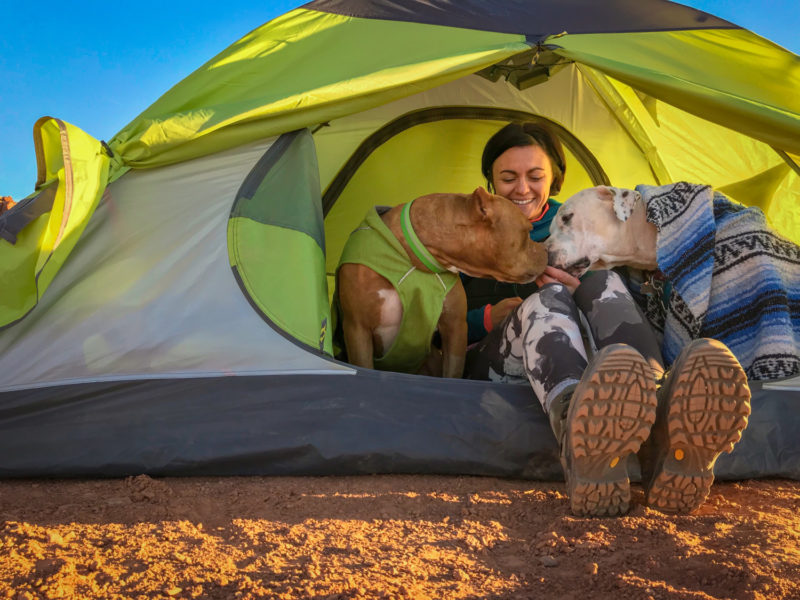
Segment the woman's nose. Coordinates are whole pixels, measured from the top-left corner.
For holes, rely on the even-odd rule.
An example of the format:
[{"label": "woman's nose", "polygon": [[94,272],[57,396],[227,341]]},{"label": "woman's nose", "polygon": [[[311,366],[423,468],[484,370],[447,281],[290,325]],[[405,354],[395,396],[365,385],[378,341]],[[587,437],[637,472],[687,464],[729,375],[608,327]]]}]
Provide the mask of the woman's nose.
[{"label": "woman's nose", "polygon": [[529,191],[530,187],[525,179],[522,178],[517,181],[516,189],[517,193],[523,195]]}]

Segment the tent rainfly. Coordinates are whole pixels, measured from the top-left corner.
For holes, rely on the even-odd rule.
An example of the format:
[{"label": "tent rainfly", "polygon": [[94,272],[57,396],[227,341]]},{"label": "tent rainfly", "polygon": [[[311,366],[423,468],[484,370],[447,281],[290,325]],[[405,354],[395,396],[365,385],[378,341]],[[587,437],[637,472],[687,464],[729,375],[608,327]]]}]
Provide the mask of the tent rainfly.
[{"label": "tent rainfly", "polygon": [[[253,30],[173,87],[105,144],[60,119],[44,117],[34,125],[38,174],[35,191],[0,219],[0,477],[208,474],[454,473],[559,479],[556,443],[529,387],[408,375],[355,368],[332,358],[329,302],[333,272],[346,237],[372,204],[395,205],[430,192],[468,192],[481,184],[479,158],[484,141],[508,120],[531,119],[551,123],[565,144],[569,170],[563,197],[600,182],[626,187],[683,180],[711,185],[736,201],[761,208],[780,234],[800,243],[800,57],[742,28],[706,13],[663,0],[314,0]],[[754,413],[740,445],[717,462],[717,477],[800,476],[800,380],[752,382]]]}]

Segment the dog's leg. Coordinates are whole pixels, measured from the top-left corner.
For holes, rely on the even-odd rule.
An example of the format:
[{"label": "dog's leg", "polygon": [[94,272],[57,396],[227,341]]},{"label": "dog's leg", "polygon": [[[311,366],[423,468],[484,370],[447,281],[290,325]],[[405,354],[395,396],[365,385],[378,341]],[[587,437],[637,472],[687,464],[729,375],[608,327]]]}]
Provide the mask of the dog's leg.
[{"label": "dog's leg", "polygon": [[[349,362],[357,366],[374,369],[374,356],[382,356],[391,344],[402,316],[402,310],[399,316],[392,314],[388,324],[384,308],[387,298],[391,298],[394,288],[390,282],[367,267],[359,264],[346,263],[340,266],[337,278],[338,291],[345,345]],[[390,329],[389,334],[383,329]]]},{"label": "dog's leg", "polygon": [[418,375],[424,375],[434,377],[442,377],[443,368],[442,353],[440,349],[433,346],[425,360],[425,361],[417,372]]},{"label": "dog's leg", "polygon": [[343,324],[343,329],[345,344],[347,351],[348,362],[356,366],[367,368],[374,369],[373,356],[372,332],[357,323],[345,320]]},{"label": "dog's leg", "polygon": [[467,303],[465,292],[461,282],[457,281],[445,298],[443,310],[438,323],[438,328],[440,332],[442,341],[442,359],[443,363],[442,372],[442,377],[460,378],[463,374],[467,342],[467,325],[466,321]]}]

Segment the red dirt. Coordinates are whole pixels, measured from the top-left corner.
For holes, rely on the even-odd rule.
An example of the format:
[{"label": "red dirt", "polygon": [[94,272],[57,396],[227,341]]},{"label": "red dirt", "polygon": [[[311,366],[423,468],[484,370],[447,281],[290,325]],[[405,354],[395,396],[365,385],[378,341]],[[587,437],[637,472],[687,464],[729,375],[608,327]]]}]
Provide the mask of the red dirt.
[{"label": "red dirt", "polygon": [[641,487],[633,486],[634,504],[627,517],[598,519],[576,518],[569,514],[563,484],[467,477],[407,476],[153,479],[144,475],[123,480],[59,481],[0,481],[0,598],[313,598],[442,598],[673,599],[800,599],[800,481],[768,480],[715,484],[708,502],[694,515],[667,516],[643,506]]},{"label": "red dirt", "polygon": [[0,196],[0,215],[7,210],[10,210],[16,203],[11,196]]}]

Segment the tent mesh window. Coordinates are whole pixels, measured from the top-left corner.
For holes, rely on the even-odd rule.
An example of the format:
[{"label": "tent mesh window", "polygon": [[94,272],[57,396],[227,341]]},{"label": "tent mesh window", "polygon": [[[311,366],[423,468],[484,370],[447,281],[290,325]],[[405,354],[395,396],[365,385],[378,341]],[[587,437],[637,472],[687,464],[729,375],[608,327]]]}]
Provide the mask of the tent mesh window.
[{"label": "tent mesh window", "polygon": [[242,290],[256,311],[277,330],[320,352],[331,353],[331,346],[327,332],[329,317],[328,295],[324,273],[324,251],[325,245],[319,179],[314,143],[310,133],[305,129],[281,135],[248,174],[237,193],[231,212],[228,229],[229,256],[234,274]]}]

